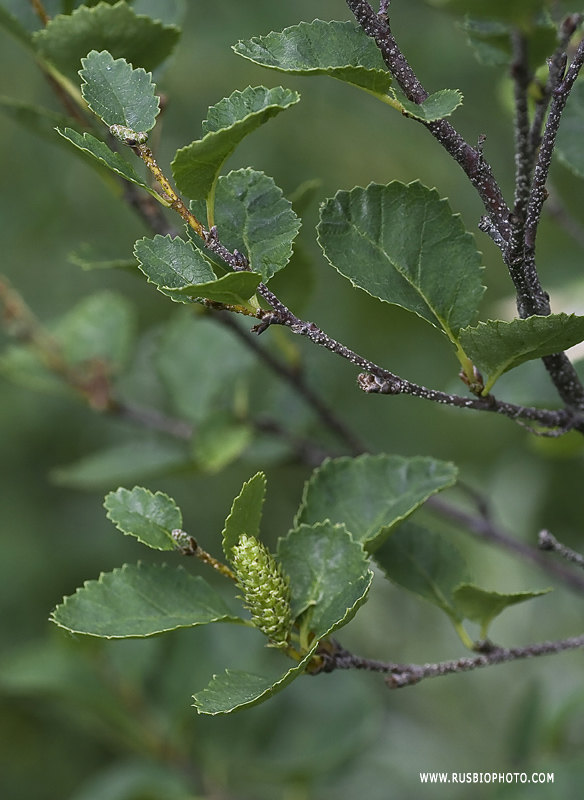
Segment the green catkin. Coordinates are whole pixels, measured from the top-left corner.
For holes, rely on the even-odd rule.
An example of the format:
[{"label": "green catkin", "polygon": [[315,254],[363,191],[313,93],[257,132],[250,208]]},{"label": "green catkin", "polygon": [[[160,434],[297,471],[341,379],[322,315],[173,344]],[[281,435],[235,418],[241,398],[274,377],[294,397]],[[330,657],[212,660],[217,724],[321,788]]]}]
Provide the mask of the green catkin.
[{"label": "green catkin", "polygon": [[237,578],[237,584],[244,594],[245,605],[251,613],[253,623],[269,638],[271,646],[283,648],[288,645],[291,626],[290,586],[287,578],[267,548],[253,536],[242,534],[232,550],[232,565]]}]

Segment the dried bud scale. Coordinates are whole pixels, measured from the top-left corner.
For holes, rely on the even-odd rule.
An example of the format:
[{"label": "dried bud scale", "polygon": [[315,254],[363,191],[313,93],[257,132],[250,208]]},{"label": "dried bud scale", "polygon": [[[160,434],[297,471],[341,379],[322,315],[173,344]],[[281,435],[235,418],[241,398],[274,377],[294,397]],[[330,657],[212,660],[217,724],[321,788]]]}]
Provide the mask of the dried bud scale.
[{"label": "dried bud scale", "polygon": [[242,533],[237,545],[232,548],[232,564],[239,588],[243,591],[246,608],[251,612],[253,622],[268,638],[272,646],[282,648],[287,647],[292,623],[290,600],[290,588],[288,580],[268,549],[254,537]]}]

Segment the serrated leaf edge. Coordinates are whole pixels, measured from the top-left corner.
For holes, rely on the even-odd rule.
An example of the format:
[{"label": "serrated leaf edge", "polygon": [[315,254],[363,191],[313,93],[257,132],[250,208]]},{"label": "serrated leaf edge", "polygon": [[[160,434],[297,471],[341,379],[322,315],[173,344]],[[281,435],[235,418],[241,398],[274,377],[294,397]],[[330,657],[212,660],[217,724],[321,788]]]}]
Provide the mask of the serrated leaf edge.
[{"label": "serrated leaf edge", "polygon": [[[144,487],[138,486],[134,486],[131,491],[124,487],[118,487],[118,489],[107,494],[104,499],[103,506],[106,510],[106,516],[115,526],[119,530],[125,535],[131,535],[143,544],[156,550],[160,548],[154,548],[148,543],[134,533],[127,531],[116,522],[110,514],[110,510],[106,503],[109,497],[116,495],[120,492],[124,492],[130,495],[137,489],[141,490],[153,498],[160,497],[170,502],[178,512],[181,526],[182,524],[182,513],[180,508],[176,503],[174,499],[165,493],[160,491],[153,493]],[[161,530],[166,530],[156,523]],[[169,535],[169,541],[173,542],[172,538]],[[147,516],[143,518],[149,519]]]}]

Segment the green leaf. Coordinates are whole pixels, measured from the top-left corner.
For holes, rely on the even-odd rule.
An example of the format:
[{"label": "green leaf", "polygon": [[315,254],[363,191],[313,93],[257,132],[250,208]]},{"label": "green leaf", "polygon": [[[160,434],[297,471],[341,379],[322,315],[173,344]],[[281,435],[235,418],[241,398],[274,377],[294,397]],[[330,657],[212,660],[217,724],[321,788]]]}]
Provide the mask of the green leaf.
[{"label": "green leaf", "polygon": [[175,182],[179,191],[194,200],[206,200],[212,193],[219,173],[223,164],[245,137],[277,114],[299,101],[299,93],[280,87],[269,89],[261,87],[248,87],[242,92],[238,91],[209,108],[208,117],[202,124],[204,137],[178,150],[171,165]]},{"label": "green leaf", "polygon": [[134,252],[141,270],[147,277],[149,282],[154,284],[165,294],[176,300],[184,300],[188,298],[204,298],[217,302],[229,304],[244,304],[254,293],[261,279],[258,274],[249,272],[231,272],[217,279],[209,262],[198,249],[178,237],[156,235],[153,239],[144,238],[135,243]]},{"label": "green leaf", "polygon": [[51,616],[51,621],[72,632],[107,638],[144,637],[171,630],[216,622],[244,622],[240,618],[233,616],[220,595],[200,576],[193,577],[181,567],[175,568],[164,565],[139,564],[125,565],[109,573],[101,573],[99,580],[88,581],[71,596],[65,598],[62,604],[57,607]]},{"label": "green leaf", "polygon": [[226,520],[222,535],[222,545],[225,556],[230,559],[232,555],[232,549],[238,542],[240,535],[244,533],[259,539],[260,525],[266,489],[266,479],[263,472],[257,472],[249,481],[245,482],[239,495],[234,499],[230,513]]},{"label": "green leaf", "polygon": [[[221,176],[217,183],[215,199],[215,221],[221,243],[231,250],[237,249],[248,257],[252,270],[261,274],[265,283],[278,271],[287,265],[292,255],[292,244],[300,228],[301,224],[290,203],[276,185],[273,179],[262,172],[247,168],[231,172],[226,176]],[[191,207],[197,217],[204,215],[203,203],[193,203]],[[193,241],[196,235],[192,232]]]},{"label": "green leaf", "polygon": [[395,181],[387,185],[371,184],[366,188],[356,187],[349,192],[340,191],[323,205],[318,230],[319,242],[328,261],[354,285],[383,301],[401,306],[415,313],[435,326],[443,329],[451,340],[455,340],[460,328],[471,323],[484,290],[481,281],[480,253],[476,249],[473,237],[465,231],[459,216],[453,215],[446,200],[441,200],[436,192],[417,182],[406,185]]},{"label": "green leaf", "polygon": [[454,464],[427,457],[407,457],[383,454],[375,456],[365,454],[356,458],[344,457],[333,460],[328,459],[314,471],[305,486],[301,505],[296,517],[295,524],[305,523],[309,525],[328,519],[333,523],[344,523],[356,541],[360,542],[370,551],[376,550],[387,537],[395,525],[404,520],[432,495],[454,484],[457,478],[457,470]]},{"label": "green leaf", "polygon": [[103,142],[97,139],[87,132],[82,135],[68,127],[63,130],[56,128],[58,133],[80,150],[125,179],[139,186],[147,191],[156,199],[161,200],[160,196],[140,177],[131,164],[124,159],[121,155],[113,151]]},{"label": "green leaf", "polygon": [[67,116],[39,106],[4,96],[0,96],[0,112],[12,119],[25,128],[42,138],[54,144],[64,144],[60,138],[55,135],[55,127],[71,125],[71,119]]},{"label": "green leaf", "polygon": [[216,473],[222,470],[241,456],[253,439],[253,429],[244,422],[235,418],[233,414],[228,411],[218,411],[206,420],[204,425],[199,428],[193,442],[192,455],[198,468],[204,472],[211,473]]},{"label": "green leaf", "polygon": [[443,89],[429,96],[423,103],[419,104],[413,102],[400,95],[397,97],[398,101],[403,107],[406,115],[427,122],[434,121],[447,117],[457,108],[462,104],[463,98],[460,90],[448,89]]},{"label": "green leaf", "polygon": [[292,611],[295,619],[309,609],[309,630],[319,639],[327,636],[350,621],[366,599],[373,575],[369,568],[369,561],[361,543],[354,540],[344,525],[333,525],[329,520],[309,526],[301,524],[278,542],[277,560],[281,563],[284,573],[290,578]]},{"label": "green leaf", "polygon": [[273,32],[263,37],[256,37],[246,41],[239,41],[233,48],[236,53],[262,66],[297,75],[328,75],[355,86],[382,98],[388,93],[392,80],[375,43],[360,27],[351,22],[327,21],[317,20],[310,23],[302,22],[279,33]]},{"label": "green leaf", "polygon": [[155,87],[151,80],[151,75],[141,68],[135,69],[123,58],[115,59],[106,51],[99,52],[92,50],[87,57],[82,59],[83,68],[79,73],[84,81],[81,88],[83,97],[92,111],[109,127],[115,124],[122,125],[139,132],[148,132],[154,127],[159,110],[159,100],[155,93]]},{"label": "green leaf", "polygon": [[222,397],[227,397],[231,406],[235,382],[246,374],[253,361],[253,357],[245,346],[229,331],[210,320],[193,318],[192,313],[177,314],[167,325],[161,336],[156,362],[159,374],[171,396],[175,411],[182,417],[196,423],[201,423],[221,406]]},{"label": "green leaf", "polygon": [[33,37],[33,42],[42,56],[53,63],[60,71],[70,76],[76,77],[81,61],[91,50],[108,52],[115,58],[122,57],[135,66],[151,71],[170,55],[180,36],[180,30],[175,26],[166,26],[145,16],[140,16],[123,1],[112,5],[101,3],[92,8],[82,6],[70,15],[59,15],[50,20],[46,27],[36,32]]},{"label": "green leaf", "polygon": [[375,561],[383,571],[388,579],[442,609],[454,623],[459,623],[464,616],[454,598],[455,589],[463,582],[471,579],[465,560],[456,547],[438,533],[408,522],[396,529],[393,533],[374,554]]},{"label": "green leaf", "polygon": [[576,82],[569,96],[558,133],[556,143],[556,151],[562,163],[574,173],[580,177],[584,177],[584,154],[582,146],[584,131],[584,86],[583,82]]},{"label": "green leaf", "polygon": [[494,320],[479,323],[477,327],[460,330],[460,343],[465,352],[486,378],[484,394],[488,394],[492,387],[503,373],[529,360],[540,358],[566,350],[584,340],[584,316],[561,314],[544,316],[534,316],[509,322]]},{"label": "green leaf", "polygon": [[145,488],[136,486],[131,491],[121,487],[117,491],[108,493],[103,504],[107,511],[107,517],[126,535],[134,536],[142,543],[156,550],[175,550],[175,543],[171,534],[174,529],[182,529],[182,513],[172,498],[161,492],[154,494]]},{"label": "green leaf", "polygon": [[199,713],[212,715],[227,714],[257,705],[269,699],[287,686],[303,673],[314,652],[318,643],[316,641],[310,650],[300,662],[286,671],[282,676],[275,680],[247,672],[232,670],[226,670],[222,675],[215,675],[207,687],[193,696],[195,701],[194,705]]},{"label": "green leaf", "polygon": [[191,462],[187,444],[162,439],[138,440],[110,447],[90,454],[71,464],[52,470],[49,476],[54,484],[71,488],[89,490],[108,488],[132,481],[141,480],[171,473]]},{"label": "green leaf", "polygon": [[459,614],[481,626],[481,639],[487,638],[488,628],[493,620],[508,607],[548,593],[553,590],[549,588],[533,592],[522,592],[506,594],[484,590],[471,583],[463,583],[456,588],[453,593],[453,601]]},{"label": "green leaf", "polygon": [[205,299],[216,303],[249,307],[248,300],[255,294],[257,287],[261,281],[261,276],[254,272],[240,271],[236,272],[230,272],[215,280],[207,283],[193,284],[176,289],[170,289],[166,287],[159,287],[160,291],[170,297],[176,302],[191,303]]}]

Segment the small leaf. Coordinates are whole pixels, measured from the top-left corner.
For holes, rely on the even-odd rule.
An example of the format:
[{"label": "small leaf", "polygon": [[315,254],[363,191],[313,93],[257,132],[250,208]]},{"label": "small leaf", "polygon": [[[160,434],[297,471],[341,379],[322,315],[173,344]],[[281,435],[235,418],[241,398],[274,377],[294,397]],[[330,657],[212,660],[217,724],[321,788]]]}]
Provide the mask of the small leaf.
[{"label": "small leaf", "polygon": [[192,303],[204,299],[217,303],[249,307],[248,300],[254,295],[262,277],[255,272],[241,271],[230,272],[215,280],[205,283],[187,285],[178,289],[170,289],[166,287],[159,287],[160,291],[170,297],[176,302]]},{"label": "small leaf", "polygon": [[195,284],[212,282],[217,278],[208,260],[188,242],[178,237],[156,235],[153,239],[144,238],[135,242],[134,253],[139,262],[139,266],[150,282],[158,286],[173,289],[178,289]]},{"label": "small leaf", "polygon": [[405,588],[442,609],[455,622],[460,622],[464,615],[460,613],[460,608],[454,597],[455,588],[470,577],[466,562],[456,547],[438,533],[407,522],[396,529],[393,533],[374,554],[375,561],[391,581]]},{"label": "small leaf", "polygon": [[233,48],[236,53],[262,66],[297,75],[328,75],[353,85],[375,95],[383,97],[388,93],[392,80],[375,43],[360,27],[350,22],[331,21],[327,22],[317,19],[310,23],[302,22],[279,33],[273,32],[266,36],[238,42]]},{"label": "small leaf", "polygon": [[71,488],[88,490],[108,488],[132,481],[141,480],[171,473],[191,462],[187,444],[163,439],[139,440],[110,447],[90,454],[71,464],[52,470],[49,476],[54,484]]},{"label": "small leaf", "polygon": [[266,479],[263,472],[258,472],[249,481],[245,482],[239,495],[234,499],[230,513],[227,517],[222,535],[222,545],[225,556],[230,559],[232,555],[232,549],[238,542],[240,536],[244,533],[259,540],[260,525],[266,489]]},{"label": "small leaf", "polygon": [[161,201],[160,196],[141,178],[129,162],[124,159],[121,155],[113,151],[103,142],[97,139],[87,132],[82,135],[70,128],[61,129],[57,128],[57,132],[80,150],[125,179],[139,186],[147,191],[154,197]]},{"label": "small leaf", "polygon": [[309,526],[303,524],[289,532],[287,536],[279,540],[277,557],[285,574],[289,577],[292,594],[292,610],[295,620],[310,608],[309,630],[319,639],[327,636],[350,621],[366,599],[373,575],[369,568],[369,561],[361,543],[355,541],[343,525],[333,525],[329,520]]},{"label": "small leaf", "polygon": [[82,59],[83,69],[79,72],[84,82],[81,88],[82,94],[90,109],[109,127],[115,124],[126,126],[135,131],[149,131],[154,127],[159,110],[159,100],[155,93],[155,87],[151,80],[151,75],[141,68],[135,69],[123,58],[115,59],[106,51],[99,52],[92,50],[86,58]]},{"label": "small leaf", "polygon": [[465,352],[486,378],[483,394],[487,395],[495,383],[503,373],[529,360],[541,358],[567,349],[584,340],[584,317],[562,313],[548,316],[534,316],[509,322],[494,320],[479,323],[477,327],[460,330],[460,343]]},{"label": "small leaf", "polygon": [[[231,172],[218,180],[215,198],[215,221],[221,243],[231,250],[237,249],[248,257],[252,270],[260,274],[265,283],[278,271],[287,265],[292,255],[292,244],[299,230],[301,224],[291,205],[272,178],[261,172],[247,168]],[[202,204],[192,203],[191,207],[196,217],[204,214]]]},{"label": "small leaf", "polygon": [[423,103],[418,104],[408,100],[400,95],[397,99],[402,106],[408,116],[427,122],[438,120],[447,117],[457,108],[462,104],[463,98],[460,90],[445,89],[430,95]]},{"label": "small leaf", "polygon": [[69,15],[59,15],[50,20],[46,27],[34,33],[33,41],[41,55],[50,61],[62,72],[70,76],[76,76],[81,60],[90,51],[108,51],[114,58],[123,57],[129,62],[148,71],[153,70],[170,55],[180,36],[180,30],[175,26],[166,26],[146,16],[140,16],[124,2],[117,2],[114,6],[101,3],[92,8],[82,6]]},{"label": "small leaf", "polygon": [[212,715],[227,714],[257,705],[269,699],[283,689],[303,673],[316,648],[316,642],[311,649],[299,663],[289,669],[279,678],[275,680],[247,672],[232,670],[226,670],[222,675],[215,675],[207,687],[193,696],[195,701],[194,705],[199,713]]},{"label": "small leaf", "polygon": [[247,87],[243,92],[237,91],[214,106],[209,108],[208,119],[203,122],[204,137],[178,150],[171,166],[176,184],[179,191],[194,200],[206,200],[212,191],[222,166],[238,145],[246,136],[274,116],[299,101],[299,93],[280,87],[269,89],[261,87]]},{"label": "small leaf", "polygon": [[174,299],[183,300],[187,298],[203,298],[229,304],[243,304],[253,295],[261,279],[257,274],[243,271],[230,273],[217,279],[209,262],[198,249],[178,237],[156,235],[153,239],[144,238],[135,243],[134,252],[141,270],[147,277],[149,282],[156,284],[160,291]]},{"label": "small leaf", "polygon": [[556,145],[556,151],[562,163],[574,173],[580,177],[584,177],[584,154],[582,146],[582,139],[584,131],[584,86],[583,82],[577,82],[571,91],[569,96],[558,133]]},{"label": "small leaf", "polygon": [[305,486],[301,505],[295,520],[296,527],[301,523],[311,524],[328,519],[333,523],[344,523],[354,539],[361,543],[370,551],[376,550],[387,537],[395,525],[405,519],[432,495],[454,484],[457,478],[457,469],[453,464],[426,457],[407,457],[383,454],[375,456],[367,454],[355,458],[343,457],[333,460],[328,459],[314,472]]},{"label": "small leaf", "polygon": [[156,360],[157,369],[171,397],[174,408],[180,416],[197,424],[202,423],[221,406],[222,397],[227,397],[231,405],[236,380],[244,375],[253,363],[253,357],[248,350],[232,333],[210,320],[193,318],[192,313],[176,314],[166,326],[162,333]]},{"label": "small leaf", "polygon": [[522,592],[506,594],[484,590],[471,583],[464,583],[455,588],[453,595],[453,602],[458,612],[461,616],[481,625],[481,638],[487,638],[487,630],[493,620],[508,607],[548,593],[553,590],[549,588],[533,592]]},{"label": "small leaf", "polygon": [[156,550],[175,550],[175,542],[171,535],[173,530],[182,528],[182,517],[180,509],[172,498],[161,492],[154,494],[145,488],[136,486],[131,491],[121,487],[117,491],[108,493],[103,504],[107,510],[107,517],[126,535],[134,536],[142,543]]},{"label": "small leaf", "polygon": [[220,595],[200,576],[193,577],[181,567],[175,568],[164,565],[139,564],[125,565],[109,573],[102,573],[98,581],[88,581],[71,596],[65,598],[52,614],[51,621],[72,632],[107,638],[143,637],[183,627],[189,627],[216,622],[244,622],[240,618],[233,616]]},{"label": "small leaf", "polygon": [[229,411],[219,411],[206,420],[204,425],[199,428],[193,442],[192,455],[198,468],[203,472],[216,473],[222,470],[241,456],[253,439],[253,431],[251,427],[235,417]]},{"label": "small leaf", "polygon": [[480,253],[476,249],[473,237],[465,231],[459,216],[453,215],[446,200],[441,200],[435,190],[431,190],[416,182],[406,185],[395,181],[387,185],[371,184],[366,188],[356,187],[349,192],[340,191],[323,205],[318,230],[319,242],[328,261],[354,285],[383,301],[405,307],[445,332],[454,341],[460,328],[471,323],[484,290],[481,281]]}]

